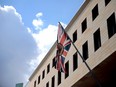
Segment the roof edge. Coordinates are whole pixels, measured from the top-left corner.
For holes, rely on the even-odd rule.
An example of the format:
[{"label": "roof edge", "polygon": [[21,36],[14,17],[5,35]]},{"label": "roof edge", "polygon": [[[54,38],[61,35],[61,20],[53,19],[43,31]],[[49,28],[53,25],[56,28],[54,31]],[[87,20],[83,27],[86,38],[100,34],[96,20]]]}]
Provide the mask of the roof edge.
[{"label": "roof edge", "polygon": [[82,12],[91,0],[85,0],[81,7],[80,8],[77,12],[69,23],[66,28],[66,31],[68,31],[68,30],[75,21],[76,19],[77,21],[77,19]]}]

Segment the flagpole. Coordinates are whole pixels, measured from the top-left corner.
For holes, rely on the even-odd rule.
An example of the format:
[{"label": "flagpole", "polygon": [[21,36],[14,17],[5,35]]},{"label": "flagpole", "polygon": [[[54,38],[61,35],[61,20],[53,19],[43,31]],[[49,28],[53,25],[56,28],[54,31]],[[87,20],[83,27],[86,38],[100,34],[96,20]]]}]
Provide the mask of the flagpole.
[{"label": "flagpole", "polygon": [[[87,63],[84,58],[79,51],[69,36],[66,32],[65,29],[63,29],[67,36],[68,36],[74,47],[82,59],[88,69],[92,75],[93,77],[96,81],[99,86],[100,87],[102,87],[99,80],[97,78]],[[62,26],[60,27],[63,27],[60,22],[58,23]]]}]

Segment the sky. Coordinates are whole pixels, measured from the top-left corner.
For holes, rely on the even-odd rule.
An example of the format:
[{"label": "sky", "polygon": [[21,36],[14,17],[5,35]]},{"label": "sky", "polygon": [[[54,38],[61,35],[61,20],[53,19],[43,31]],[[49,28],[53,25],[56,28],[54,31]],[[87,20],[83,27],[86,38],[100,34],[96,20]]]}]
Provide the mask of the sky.
[{"label": "sky", "polygon": [[25,86],[28,81],[29,78],[39,64],[52,46],[55,42],[57,38],[57,29],[58,22],[62,22],[61,23],[65,28],[81,6],[83,4],[84,0],[0,0],[0,87],[15,87],[15,84],[23,82]]}]

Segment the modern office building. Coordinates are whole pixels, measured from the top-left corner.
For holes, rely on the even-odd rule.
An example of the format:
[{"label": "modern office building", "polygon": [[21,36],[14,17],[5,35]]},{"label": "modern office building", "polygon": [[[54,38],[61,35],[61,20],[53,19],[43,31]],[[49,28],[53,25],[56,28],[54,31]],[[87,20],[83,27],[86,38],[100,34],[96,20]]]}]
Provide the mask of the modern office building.
[{"label": "modern office building", "polygon": [[[82,59],[79,54],[75,49],[73,45],[71,45],[71,47],[65,59],[65,67],[67,71],[67,73],[62,73],[57,71],[54,67],[54,58],[56,54],[56,47],[57,43],[54,44],[45,57],[30,77],[29,80],[28,86],[31,87],[116,87],[116,0],[85,0],[85,1],[73,18],[70,22],[65,29],[67,33],[70,37],[78,50],[85,60],[87,64],[86,66],[85,62]],[[88,68],[87,65],[89,66],[90,70]],[[77,0],[77,4],[78,2],[78,0]]]}]

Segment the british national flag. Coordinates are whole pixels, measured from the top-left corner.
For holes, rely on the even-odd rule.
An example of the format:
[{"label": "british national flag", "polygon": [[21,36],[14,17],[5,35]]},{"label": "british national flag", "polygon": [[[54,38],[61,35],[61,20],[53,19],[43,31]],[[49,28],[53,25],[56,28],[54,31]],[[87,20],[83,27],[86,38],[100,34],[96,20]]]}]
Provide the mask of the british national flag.
[{"label": "british national flag", "polygon": [[56,64],[56,68],[58,71],[66,73],[64,72],[66,72],[65,69],[64,64],[65,58],[69,50],[71,45],[71,41],[68,36],[64,30],[64,29],[60,23],[59,22],[58,28],[57,41],[57,48],[55,60]]}]

